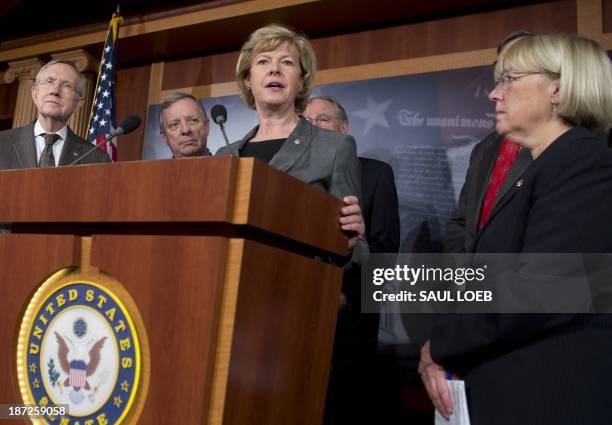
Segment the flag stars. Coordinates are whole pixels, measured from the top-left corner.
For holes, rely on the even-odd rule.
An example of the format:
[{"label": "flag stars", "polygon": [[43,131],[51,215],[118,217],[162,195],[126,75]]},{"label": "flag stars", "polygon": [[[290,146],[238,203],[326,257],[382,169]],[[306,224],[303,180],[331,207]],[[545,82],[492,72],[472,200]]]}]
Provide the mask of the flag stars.
[{"label": "flag stars", "polygon": [[[103,48],[97,79],[97,85],[95,90],[92,110],[87,136],[94,143],[97,138],[106,137],[108,133],[113,131],[114,117],[114,105],[115,67],[115,50],[114,41],[110,29],[106,41]],[[110,402],[115,401],[117,406],[121,405],[125,406],[127,401],[122,399],[114,400],[111,397]],[[111,144],[107,146],[113,151],[111,156],[113,160],[116,158],[115,145]],[[118,394],[122,394],[121,390]]]}]

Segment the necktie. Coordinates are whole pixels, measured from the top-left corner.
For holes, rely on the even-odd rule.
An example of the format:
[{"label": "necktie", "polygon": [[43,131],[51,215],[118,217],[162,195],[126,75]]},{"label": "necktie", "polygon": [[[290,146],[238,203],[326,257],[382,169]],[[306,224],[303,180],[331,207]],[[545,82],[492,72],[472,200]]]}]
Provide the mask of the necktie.
[{"label": "necktie", "polygon": [[57,134],[53,134],[45,133],[44,132],[43,137],[45,141],[45,146],[40,158],[39,163],[39,167],[56,167],[55,160],[52,148],[53,144],[61,137]]},{"label": "necktie", "polygon": [[482,229],[487,222],[493,209],[493,206],[505,179],[518,155],[520,149],[519,145],[512,143],[508,139],[504,139],[500,147],[499,151],[485,195],[478,226],[478,232]]}]

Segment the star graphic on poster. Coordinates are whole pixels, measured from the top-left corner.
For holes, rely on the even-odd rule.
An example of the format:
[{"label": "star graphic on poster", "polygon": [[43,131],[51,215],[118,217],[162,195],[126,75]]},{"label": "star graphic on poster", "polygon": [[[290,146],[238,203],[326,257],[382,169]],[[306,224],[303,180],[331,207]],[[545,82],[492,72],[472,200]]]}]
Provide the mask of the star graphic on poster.
[{"label": "star graphic on poster", "polygon": [[379,125],[385,128],[389,128],[389,125],[385,117],[384,113],[393,100],[389,100],[384,102],[378,103],[369,96],[367,96],[367,103],[365,108],[357,111],[352,114],[363,119],[365,122],[364,136],[368,134],[368,133],[374,125]]}]

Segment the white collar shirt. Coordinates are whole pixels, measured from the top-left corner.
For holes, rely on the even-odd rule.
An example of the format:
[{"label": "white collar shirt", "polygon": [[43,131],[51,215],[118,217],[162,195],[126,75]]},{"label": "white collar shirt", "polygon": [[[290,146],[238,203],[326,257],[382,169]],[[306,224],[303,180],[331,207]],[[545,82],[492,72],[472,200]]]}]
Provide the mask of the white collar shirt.
[{"label": "white collar shirt", "polygon": [[[37,164],[39,163],[43,151],[45,147],[45,141],[43,135],[48,132],[44,130],[39,120],[37,120],[34,127],[34,133],[35,139],[37,160]],[[52,145],[53,154],[55,161],[55,165],[58,166],[61,155],[63,148],[67,135],[68,128],[67,123],[63,128],[54,133],[59,135],[59,139]]]}]

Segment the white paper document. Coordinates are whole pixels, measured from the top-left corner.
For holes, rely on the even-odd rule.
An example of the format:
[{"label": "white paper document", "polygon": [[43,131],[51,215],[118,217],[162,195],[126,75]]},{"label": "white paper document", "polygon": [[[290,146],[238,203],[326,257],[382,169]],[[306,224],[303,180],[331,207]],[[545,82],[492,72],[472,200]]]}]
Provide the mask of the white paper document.
[{"label": "white paper document", "polygon": [[470,421],[469,417],[465,387],[465,382],[462,380],[447,380],[451,394],[453,406],[453,412],[448,421],[436,410],[435,413],[435,425],[470,425]]}]

